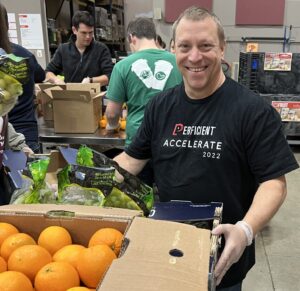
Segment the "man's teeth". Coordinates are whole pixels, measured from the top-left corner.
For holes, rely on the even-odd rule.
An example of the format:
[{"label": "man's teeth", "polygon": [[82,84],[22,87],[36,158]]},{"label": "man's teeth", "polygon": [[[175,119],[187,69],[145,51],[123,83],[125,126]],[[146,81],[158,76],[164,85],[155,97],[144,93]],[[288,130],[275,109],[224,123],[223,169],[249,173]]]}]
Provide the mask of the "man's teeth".
[{"label": "man's teeth", "polygon": [[204,71],[205,68],[189,68],[189,70],[195,72],[199,72]]}]

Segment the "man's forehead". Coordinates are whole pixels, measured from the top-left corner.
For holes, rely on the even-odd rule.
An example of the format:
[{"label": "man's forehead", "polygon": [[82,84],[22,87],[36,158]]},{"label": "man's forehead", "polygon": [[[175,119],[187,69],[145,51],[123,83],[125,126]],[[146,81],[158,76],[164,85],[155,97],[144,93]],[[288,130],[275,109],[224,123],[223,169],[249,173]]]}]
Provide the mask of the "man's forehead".
[{"label": "man's forehead", "polygon": [[83,23],[79,23],[78,30],[84,31],[82,30],[89,31],[94,30],[94,27],[92,26],[88,26]]},{"label": "man's forehead", "polygon": [[189,29],[190,28],[194,26],[192,25],[196,25],[207,26],[209,29],[214,27],[216,31],[218,30],[216,22],[211,18],[209,17],[205,17],[207,18],[198,19],[182,18],[179,22],[176,29],[175,34],[176,36],[178,33],[178,31],[181,31],[182,26]]}]

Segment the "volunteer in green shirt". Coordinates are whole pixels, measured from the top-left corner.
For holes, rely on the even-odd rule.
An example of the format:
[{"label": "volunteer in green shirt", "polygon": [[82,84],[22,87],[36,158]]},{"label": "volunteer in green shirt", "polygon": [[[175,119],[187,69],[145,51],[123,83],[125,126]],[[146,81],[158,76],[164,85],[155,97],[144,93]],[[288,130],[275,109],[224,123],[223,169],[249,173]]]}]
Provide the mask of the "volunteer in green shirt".
[{"label": "volunteer in green shirt", "polygon": [[126,147],[130,144],[143,119],[145,106],[155,95],[166,89],[173,87],[182,81],[181,75],[177,67],[174,55],[166,51],[159,49],[156,45],[156,30],[153,21],[147,18],[137,18],[129,23],[127,30],[128,40],[133,54],[118,62],[114,67],[110,80],[108,90],[106,95],[109,100],[106,110],[106,114],[108,122],[107,130],[113,130],[118,128],[123,104],[127,104],[128,113],[126,123]]}]

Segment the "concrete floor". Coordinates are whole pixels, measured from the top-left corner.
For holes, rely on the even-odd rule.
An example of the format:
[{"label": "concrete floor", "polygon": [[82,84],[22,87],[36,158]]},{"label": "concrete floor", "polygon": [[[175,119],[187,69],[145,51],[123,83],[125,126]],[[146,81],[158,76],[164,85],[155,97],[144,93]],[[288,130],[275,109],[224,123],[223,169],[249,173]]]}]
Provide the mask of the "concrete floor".
[{"label": "concrete floor", "polygon": [[[256,264],[250,271],[247,277],[244,281],[243,287],[243,291],[300,291],[300,225],[299,221],[300,211],[300,168],[286,175],[288,190],[288,195],[284,203],[278,212],[269,224],[261,231],[256,240]],[[291,147],[298,162],[300,163],[300,146],[296,147]]]}]

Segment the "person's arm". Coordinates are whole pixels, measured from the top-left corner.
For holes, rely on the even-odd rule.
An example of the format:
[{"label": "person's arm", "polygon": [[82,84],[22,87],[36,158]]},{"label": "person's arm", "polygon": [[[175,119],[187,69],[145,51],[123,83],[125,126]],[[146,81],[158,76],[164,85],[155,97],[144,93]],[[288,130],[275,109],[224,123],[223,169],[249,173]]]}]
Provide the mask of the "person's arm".
[{"label": "person's arm", "polygon": [[100,75],[102,76],[89,77],[85,77],[82,81],[82,83],[100,83],[102,87],[103,86],[107,85],[109,81],[109,79],[107,75]]},{"label": "person's arm", "polygon": [[33,60],[34,76],[34,82],[36,83],[40,83],[44,81],[46,77],[45,71],[44,70],[37,61],[34,55],[32,56]]},{"label": "person's arm", "polygon": [[64,84],[64,81],[56,76],[54,73],[48,71],[47,73],[46,71],[46,77],[45,81],[55,84]]},{"label": "person's arm", "polygon": [[[118,163],[120,167],[124,169],[130,173],[134,175],[137,175],[144,167],[148,161],[148,159],[144,160],[142,160],[136,159],[130,156],[125,152],[122,152],[122,153],[115,157],[114,160]],[[118,180],[120,180],[120,177],[117,177]]]},{"label": "person's arm", "polygon": [[63,71],[62,58],[62,51],[63,47],[61,44],[57,49],[52,59],[45,69],[46,73],[46,77],[45,81],[56,84],[64,84],[64,83],[61,79],[57,77],[57,74],[59,74]]},{"label": "person's arm", "polygon": [[215,269],[215,274],[218,284],[220,283],[223,277],[232,264],[238,261],[246,247],[255,236],[271,219],[279,209],[286,197],[287,193],[285,176],[281,176],[281,177],[261,183],[255,195],[251,206],[242,221],[242,223],[238,223],[234,225],[230,224],[221,224],[212,231],[213,234],[218,235],[224,234],[225,240],[225,246],[220,258],[219,259]]},{"label": "person's arm", "polygon": [[13,150],[21,150],[28,154],[33,154],[33,152],[28,146],[25,141],[25,137],[23,134],[16,132],[14,128],[11,123],[8,122],[7,131],[8,144],[8,148],[12,149]]},{"label": "person's arm", "polygon": [[121,116],[122,112],[122,106],[123,104],[121,103],[109,100],[107,104],[106,110],[105,113],[107,120],[107,124],[106,129],[109,130],[114,130],[119,128],[119,120]]}]

